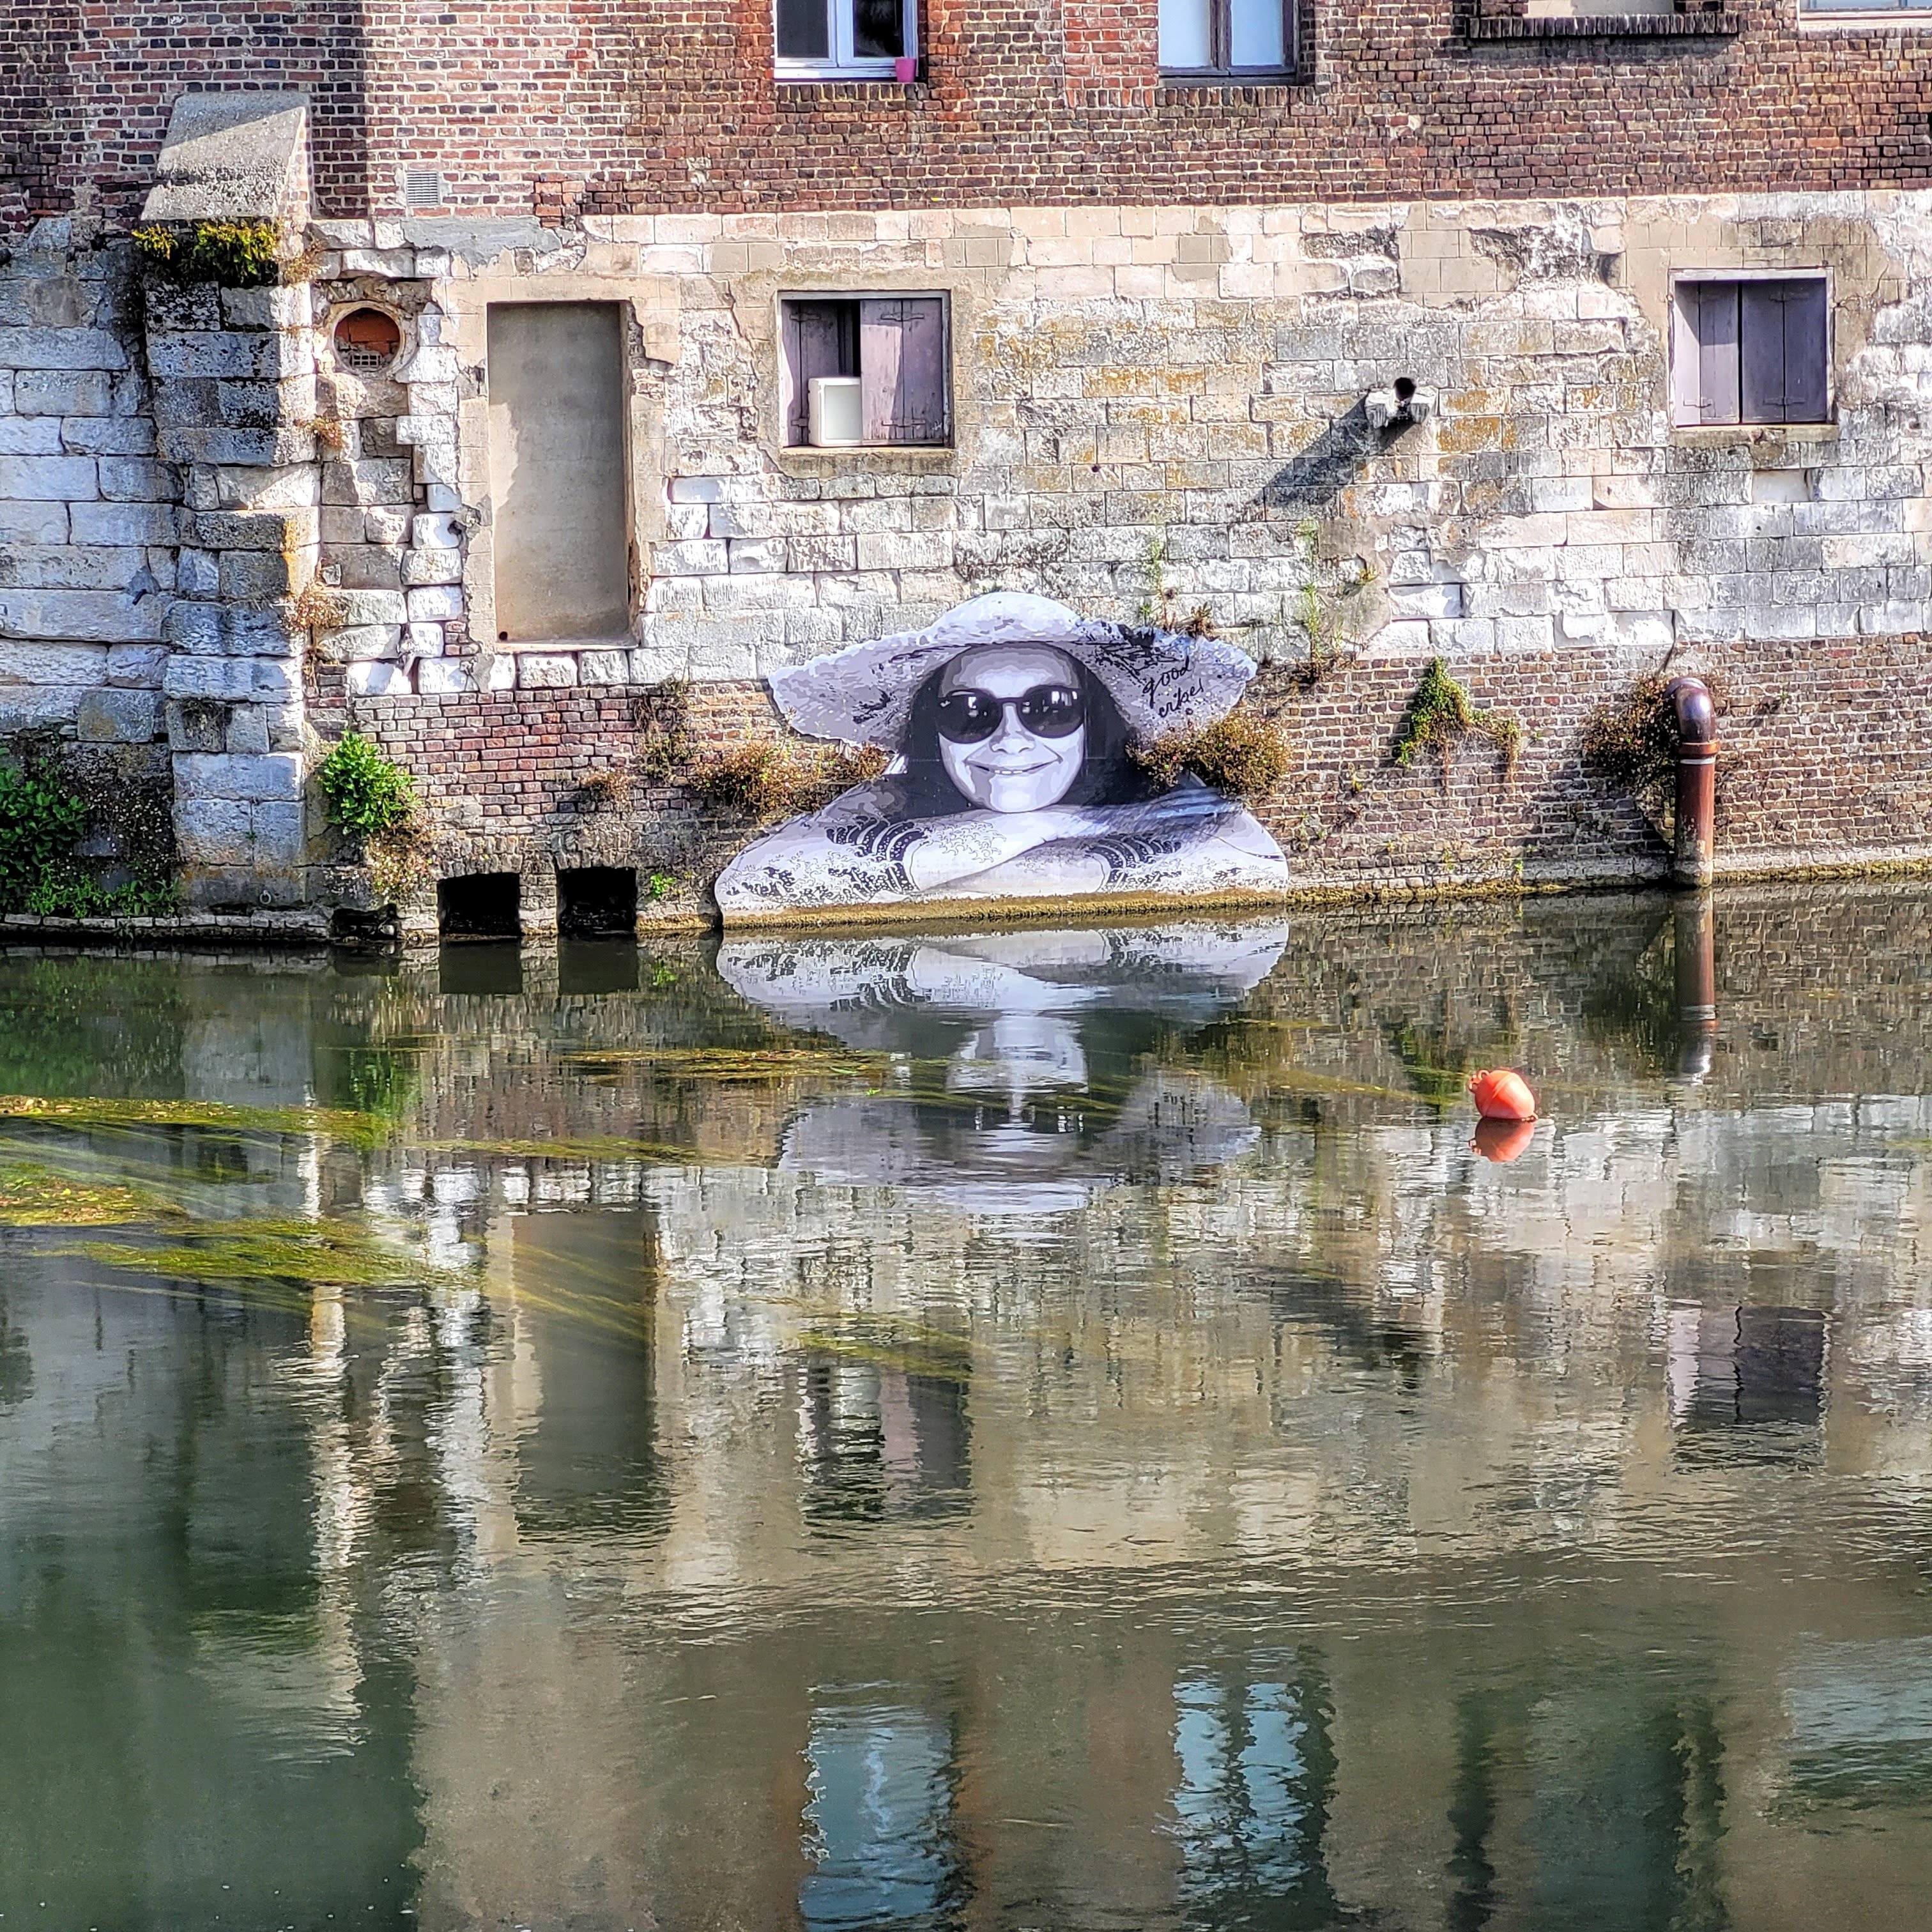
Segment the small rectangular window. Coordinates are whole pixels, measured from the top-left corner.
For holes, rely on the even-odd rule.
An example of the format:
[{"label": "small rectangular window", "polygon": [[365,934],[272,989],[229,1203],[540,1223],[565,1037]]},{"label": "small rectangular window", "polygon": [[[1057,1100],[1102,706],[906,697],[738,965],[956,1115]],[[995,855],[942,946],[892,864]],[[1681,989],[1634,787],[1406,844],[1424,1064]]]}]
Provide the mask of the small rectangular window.
[{"label": "small rectangular window", "polygon": [[1826,283],[1820,275],[1774,279],[1679,280],[1674,291],[1672,398],[1674,420],[1681,425],[1823,422],[1828,417],[1828,317]]},{"label": "small rectangular window", "polygon": [[1207,76],[1284,74],[1292,68],[1292,40],[1288,9],[1293,0],[1158,0],[1159,58],[1161,70],[1169,75]]},{"label": "small rectangular window", "polygon": [[842,76],[886,77],[893,75],[896,63],[916,56],[916,0],[776,0],[776,70],[780,78],[808,80]]},{"label": "small rectangular window", "polygon": [[781,304],[784,440],[788,447],[936,446],[946,445],[950,435],[946,302],[942,296],[916,296],[838,298],[785,298]]}]

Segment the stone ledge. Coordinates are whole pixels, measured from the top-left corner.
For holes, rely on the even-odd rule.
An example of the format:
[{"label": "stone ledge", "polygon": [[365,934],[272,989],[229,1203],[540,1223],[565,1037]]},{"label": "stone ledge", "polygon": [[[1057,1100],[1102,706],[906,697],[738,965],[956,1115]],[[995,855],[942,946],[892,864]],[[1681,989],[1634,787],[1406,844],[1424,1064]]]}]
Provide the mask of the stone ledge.
[{"label": "stone ledge", "polygon": [[317,910],[236,914],[193,913],[164,916],[134,917],[95,916],[77,918],[12,913],[0,916],[0,938],[9,941],[43,938],[48,940],[137,942],[166,946],[211,943],[322,947],[328,943],[326,915]]},{"label": "stone ledge", "polygon": [[1693,38],[1735,36],[1742,31],[1741,16],[1728,10],[1710,10],[1694,14],[1606,15],[1569,17],[1477,17],[1470,21],[1467,38],[1471,43],[1615,38]]}]

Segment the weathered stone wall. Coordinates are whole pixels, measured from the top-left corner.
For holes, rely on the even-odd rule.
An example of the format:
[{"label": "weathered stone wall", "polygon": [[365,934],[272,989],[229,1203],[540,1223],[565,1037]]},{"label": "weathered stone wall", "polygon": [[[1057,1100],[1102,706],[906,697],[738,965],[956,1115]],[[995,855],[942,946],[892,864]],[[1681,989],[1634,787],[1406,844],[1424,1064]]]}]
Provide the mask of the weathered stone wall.
[{"label": "weathered stone wall", "polygon": [[[633,478],[640,578],[632,662],[546,649],[514,676],[524,686],[755,675],[854,639],[918,624],[982,590],[1024,587],[1115,616],[1207,615],[1260,658],[1300,654],[1306,587],[1338,592],[1366,568],[1372,586],[1336,614],[1376,655],[1475,656],[1591,643],[1646,654],[1732,640],[1899,634],[1932,622],[1932,538],[1921,382],[1932,198],[1782,196],[1556,204],[988,211],[840,218],[643,217],[562,233],[548,253],[489,258],[406,242],[401,232],[332,224],[323,267],[334,310],[382,267],[419,332],[388,398],[344,394],[355,436],[374,452],[338,486],[394,509],[396,452],[414,443],[416,508],[458,518],[434,528],[339,518],[341,583],[397,591],[440,566],[410,548],[460,553],[466,624],[480,658],[494,652],[482,320],[492,300],[626,301],[658,326],[632,331]],[[917,289],[952,298],[956,430],[952,448],[826,452],[782,447],[776,326],[778,294]],[[1674,428],[1667,411],[1669,284],[1675,272],[1824,268],[1834,278],[1833,422],[1787,429]],[[1435,392],[1437,415],[1420,429],[1376,432],[1362,415],[1364,394],[1404,374]],[[341,654],[401,662],[447,640],[407,634],[407,601],[375,636],[341,640]],[[388,673],[360,674],[369,689],[404,688]]]},{"label": "weathered stone wall", "polygon": [[[329,225],[322,270],[332,309],[382,294],[414,332],[392,385],[336,385],[347,440],[321,552],[356,620],[317,640],[344,671],[318,688],[317,723],[358,718],[422,775],[442,830],[439,868],[522,873],[529,917],[545,918],[547,866],[615,862],[676,871],[694,898],[743,826],[704,818],[680,794],[638,787],[620,806],[583,781],[632,758],[638,690],[665,676],[694,680],[701,714],[734,732],[774,728],[756,677],[848,642],[919,624],[981,590],[1031,589],[1115,617],[1204,618],[1266,664],[1251,702],[1280,713],[1297,748],[1294,775],[1261,807],[1309,887],[1429,889],[1657,877],[1664,845],[1632,802],[1581,771],[1577,742],[1589,710],[1661,665],[1713,672],[1726,695],[1722,864],[1748,870],[1927,856],[1922,630],[1932,624],[1932,538],[1921,380],[1932,202],[1919,196],[1780,197],[1354,208],[1030,210],[855,217],[637,218],[561,232],[548,252],[492,254],[488,237]],[[491,301],[547,298],[629,304],[634,542],[644,564],[631,639],[514,650],[494,643],[484,324]],[[826,452],[782,447],[776,329],[778,293],[917,288],[951,296],[956,425],[950,449]],[[1672,273],[1803,267],[1833,276],[1833,422],[1787,429],[1675,428],[1667,410],[1667,308]],[[1421,668],[1436,655],[1528,736],[1514,772],[1472,744],[1442,770],[1393,766],[1390,748]],[[1402,374],[1434,393],[1432,419],[1396,434],[1370,429],[1360,398]],[[1310,624],[1340,634],[1341,663],[1306,677]]]},{"label": "weathered stone wall", "polygon": [[[1661,665],[1715,672],[1727,694],[1721,863],[1756,868],[1928,856],[1923,633],[1931,628],[1932,195],[1886,194],[1444,205],[944,211],[847,216],[621,218],[533,234],[518,224],[318,224],[304,282],[278,290],[140,290],[126,244],[51,223],[0,272],[0,730],[46,725],[92,745],[167,747],[190,896],[209,905],[361,896],[309,777],[322,743],[350,721],[370,725],[424,780],[440,872],[517,870],[539,922],[556,865],[620,863],[676,873],[686,910],[744,825],[704,815],[676,790],[584,787],[633,758],[638,692],[667,676],[693,680],[706,728],[728,736],[774,728],[758,677],[847,642],[917,625],[978,591],[1030,589],[1116,618],[1203,619],[1264,662],[1252,702],[1280,712],[1297,746],[1297,772],[1262,810],[1311,887],[1446,886],[1654,876],[1663,848],[1634,807],[1581,772],[1576,740],[1591,706]],[[496,636],[486,340],[493,302],[607,300],[622,309],[636,606],[630,636],[509,648]],[[950,448],[831,452],[782,447],[776,326],[779,294],[917,290],[950,297],[956,432]],[[1802,268],[1832,277],[1832,420],[1789,428],[1679,428],[1667,410],[1669,285],[1674,273]],[[1393,767],[1388,749],[1420,669],[1435,655],[1529,735],[1514,772],[1468,746],[1442,772]],[[397,318],[404,346],[393,369],[358,376],[330,346],[338,318],[372,302]],[[1377,432],[1363,394],[1406,374],[1435,397],[1427,423]],[[1306,676],[1310,625],[1343,646],[1325,676]]]}]

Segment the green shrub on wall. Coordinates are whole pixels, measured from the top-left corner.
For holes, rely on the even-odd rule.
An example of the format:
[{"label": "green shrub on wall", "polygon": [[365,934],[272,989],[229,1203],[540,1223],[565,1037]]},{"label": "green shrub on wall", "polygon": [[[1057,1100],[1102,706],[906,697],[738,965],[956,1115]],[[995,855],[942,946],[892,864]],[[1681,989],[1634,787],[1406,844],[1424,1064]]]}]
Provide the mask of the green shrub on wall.
[{"label": "green shrub on wall", "polygon": [[319,767],[316,776],[326,800],[330,824],[365,838],[379,838],[406,824],[415,812],[416,801],[409,773],[382,754],[373,740],[351,730],[344,733]]},{"label": "green shrub on wall", "polygon": [[1490,739],[1497,749],[1505,777],[1514,774],[1523,741],[1523,729],[1516,719],[1475,707],[1466,688],[1449,674],[1442,658],[1432,660],[1412,696],[1396,734],[1393,762],[1406,769],[1418,750],[1432,749],[1440,758],[1445,782],[1458,740],[1472,731]]},{"label": "green shrub on wall", "polygon": [[29,758],[20,767],[0,766],[0,908],[8,910],[33,910],[28,902],[48,882],[70,867],[73,851],[86,824],[86,809],[40,759]]},{"label": "green shrub on wall", "polygon": [[148,268],[161,278],[178,284],[206,284],[237,289],[276,286],[284,279],[283,232],[279,224],[266,220],[232,221],[208,220],[178,225],[147,224],[133,230],[135,243]]}]

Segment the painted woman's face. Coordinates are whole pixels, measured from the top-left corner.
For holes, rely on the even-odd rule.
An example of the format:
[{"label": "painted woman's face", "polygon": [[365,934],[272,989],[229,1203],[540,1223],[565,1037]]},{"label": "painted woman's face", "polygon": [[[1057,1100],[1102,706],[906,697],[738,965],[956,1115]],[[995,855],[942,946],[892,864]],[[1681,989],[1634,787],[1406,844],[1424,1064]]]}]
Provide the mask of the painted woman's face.
[{"label": "painted woman's face", "polygon": [[1060,801],[1078,777],[1087,752],[1084,705],[1076,668],[1064,652],[1044,645],[990,645],[964,651],[946,668],[939,690],[938,729],[941,764],[956,788],[972,803],[1004,814],[1042,810]]}]

